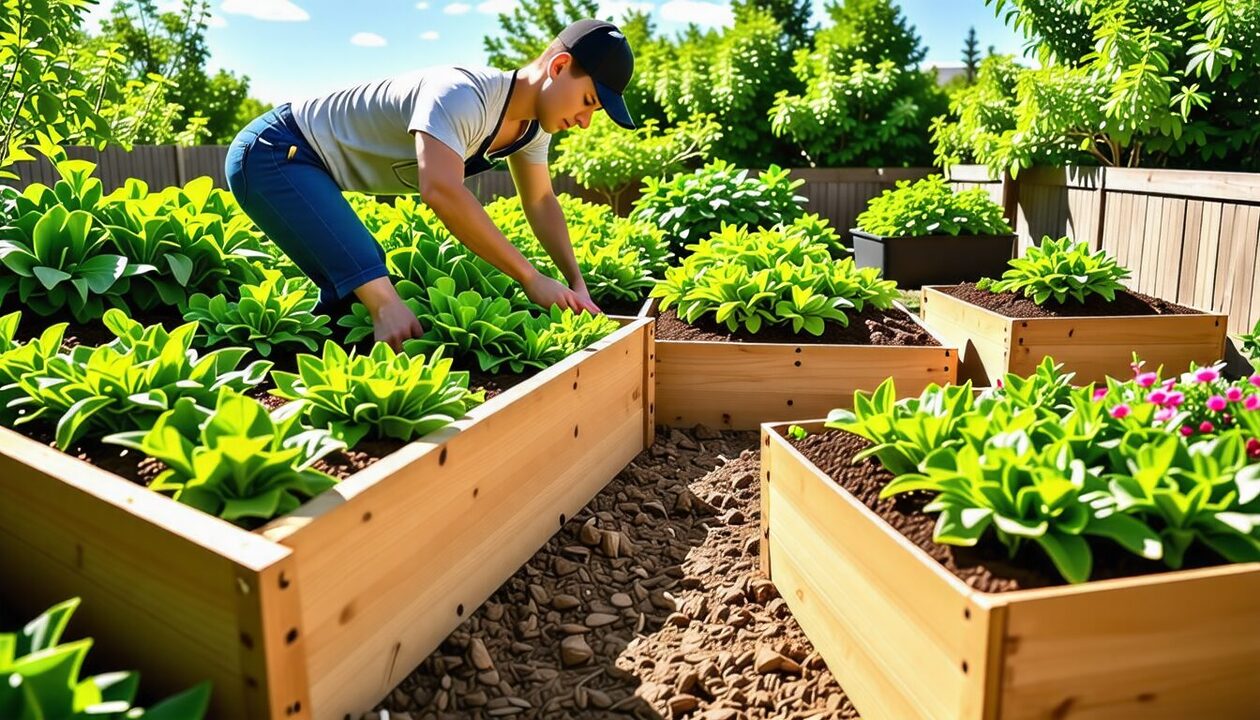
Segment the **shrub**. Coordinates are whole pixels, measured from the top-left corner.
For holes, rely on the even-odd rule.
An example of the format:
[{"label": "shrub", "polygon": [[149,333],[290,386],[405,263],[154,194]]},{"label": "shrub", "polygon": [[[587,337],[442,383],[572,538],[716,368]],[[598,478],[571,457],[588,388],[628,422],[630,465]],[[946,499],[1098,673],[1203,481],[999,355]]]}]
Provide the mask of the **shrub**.
[{"label": "shrub", "polygon": [[1066,237],[1055,240],[1045,237],[1040,245],[1028,248],[1023,257],[1009,260],[1010,268],[997,280],[986,278],[979,281],[976,286],[996,293],[1013,292],[1032,298],[1037,304],[1044,304],[1052,298],[1058,303],[1065,303],[1069,297],[1082,304],[1089,295],[1098,295],[1109,301],[1114,300],[1116,291],[1125,289],[1120,281],[1128,278],[1130,274],[1126,268],[1120,267],[1115,259],[1102,250],[1091,253],[1086,242],[1074,243]]},{"label": "shrub", "polygon": [[895,190],[887,190],[869,202],[867,209],[859,215],[856,222],[859,229],[872,234],[884,236],[971,235],[987,235],[1008,234],[1014,231],[1003,217],[1001,206],[991,200],[986,192],[978,188],[955,192],[941,175],[933,175],[913,183],[907,180],[899,181]]}]

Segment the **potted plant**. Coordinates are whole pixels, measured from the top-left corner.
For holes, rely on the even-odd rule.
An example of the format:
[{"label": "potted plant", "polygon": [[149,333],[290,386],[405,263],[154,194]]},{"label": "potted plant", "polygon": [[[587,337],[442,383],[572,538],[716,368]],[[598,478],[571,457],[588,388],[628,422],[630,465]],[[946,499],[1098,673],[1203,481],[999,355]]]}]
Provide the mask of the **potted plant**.
[{"label": "potted plant", "polygon": [[1008,269],[997,279],[984,278],[978,283],[923,287],[920,313],[926,324],[962,351],[961,377],[982,385],[991,384],[1006,373],[1029,374],[1046,357],[1052,357],[1083,382],[1102,381],[1106,376],[1125,377],[1133,352],[1170,371],[1182,371],[1192,362],[1204,364],[1222,359],[1227,323],[1225,314],[1198,310],[1127,290],[1121,283],[1130,273],[1104,251],[1091,252],[1084,243],[1074,243],[1066,237],[1056,240],[1045,238],[1040,245],[1029,247],[1024,256],[1010,261]]},{"label": "potted plant", "polygon": [[952,381],[957,371],[956,351],[938,340],[898,303],[895,283],[880,279],[878,270],[857,268],[851,258],[836,258],[843,250],[833,229],[811,214],[788,224],[757,230],[731,225],[688,247],[691,254],[670,270],[651,292],[653,300],[644,311],[656,317],[654,374],[658,420],[666,425],[689,427],[701,423],[716,428],[751,429],[768,420],[785,419],[849,404],[856,389],[871,389],[891,374],[911,388]]},{"label": "potted plant", "polygon": [[969,385],[929,388],[919,396],[896,399],[892,381],[855,398],[854,410],[833,412],[828,421],[764,425],[762,457],[763,566],[855,705],[864,716],[982,719],[1092,715],[1111,717],[1250,717],[1255,711],[1254,669],[1260,662],[1260,401],[1260,374],[1238,382],[1222,378],[1219,364],[1166,378],[1142,368],[1127,381],[1077,387],[1047,359],[1032,376],[1007,375],[1000,386],[975,394]]},{"label": "potted plant", "polygon": [[896,189],[886,191],[871,200],[866,210],[857,217],[857,227],[852,230],[854,257],[860,267],[879,268],[885,277],[905,287],[973,281],[1002,271],[1015,252],[1016,238],[1010,225],[1002,216],[1002,208],[991,200],[984,190],[979,188],[955,192],[939,174],[912,183],[907,180],[898,182]]}]

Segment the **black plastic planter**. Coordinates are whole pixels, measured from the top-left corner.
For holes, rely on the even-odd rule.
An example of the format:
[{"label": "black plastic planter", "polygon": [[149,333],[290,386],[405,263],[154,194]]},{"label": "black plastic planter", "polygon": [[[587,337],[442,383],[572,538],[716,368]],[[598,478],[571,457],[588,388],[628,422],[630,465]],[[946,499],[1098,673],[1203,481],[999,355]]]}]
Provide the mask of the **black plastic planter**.
[{"label": "black plastic planter", "polygon": [[858,267],[878,267],[885,278],[896,281],[904,289],[936,284],[954,284],[978,280],[983,277],[998,278],[1007,268],[1007,263],[1014,256],[1017,235],[886,237],[852,229],[854,258]]}]

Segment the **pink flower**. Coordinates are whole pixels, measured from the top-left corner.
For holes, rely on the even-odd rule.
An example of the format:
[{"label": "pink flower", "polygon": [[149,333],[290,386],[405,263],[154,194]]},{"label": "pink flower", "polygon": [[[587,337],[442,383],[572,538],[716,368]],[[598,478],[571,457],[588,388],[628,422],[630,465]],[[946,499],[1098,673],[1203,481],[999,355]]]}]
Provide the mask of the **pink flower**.
[{"label": "pink flower", "polygon": [[1093,400],[1097,401],[1103,399],[1107,394],[1109,390],[1105,387],[1099,387],[1094,389],[1093,394]]},{"label": "pink flower", "polygon": [[1215,427],[1210,421],[1204,420],[1206,421],[1201,422],[1198,429],[1204,433],[1209,433],[1213,431]]},{"label": "pink flower", "polygon": [[1226,398],[1219,395],[1213,395],[1208,399],[1207,404],[1208,409],[1217,412],[1223,411],[1228,405]]},{"label": "pink flower", "polygon": [[1249,456],[1255,458],[1260,456],[1260,439],[1252,438],[1247,441],[1246,449]]},{"label": "pink flower", "polygon": [[1135,381],[1141,388],[1148,388],[1152,386],[1157,382],[1158,378],[1157,374],[1152,372],[1147,372],[1136,375]]},{"label": "pink flower", "polygon": [[1171,378],[1164,381],[1162,385],[1165,390],[1171,390],[1176,383],[1176,378]]},{"label": "pink flower", "polygon": [[1163,408],[1155,413],[1154,419],[1159,422],[1165,422],[1171,419],[1175,415],[1176,411],[1174,408]]},{"label": "pink flower", "polygon": [[1243,396],[1243,392],[1241,388],[1237,387],[1230,387],[1226,392],[1225,398],[1230,402],[1239,402]]},{"label": "pink flower", "polygon": [[1260,374],[1253,374],[1248,380],[1250,384],[1256,387],[1260,388]]},{"label": "pink flower", "polygon": [[1110,410],[1110,413],[1113,418],[1120,419],[1127,417],[1130,413],[1130,407],[1125,404],[1118,404]]},{"label": "pink flower", "polygon": [[1179,391],[1174,391],[1169,393],[1167,400],[1167,404],[1172,407],[1178,407],[1184,402],[1185,398],[1184,394]]},{"label": "pink flower", "polygon": [[1244,402],[1244,408],[1249,411],[1255,411],[1260,409],[1260,396],[1256,395],[1249,395]]},{"label": "pink flower", "polygon": [[1165,405],[1168,401],[1169,396],[1167,391],[1160,389],[1156,389],[1149,394],[1147,399],[1150,402],[1157,405]]},{"label": "pink flower", "polygon": [[1193,434],[1194,431],[1192,427],[1188,426],[1183,426],[1180,428],[1180,432],[1183,436],[1188,437]]},{"label": "pink flower", "polygon": [[1003,379],[999,377],[996,381],[996,387],[1001,390],[1004,386]]},{"label": "pink flower", "polygon": [[1212,382],[1219,378],[1219,374],[1215,369],[1208,367],[1204,368],[1201,368],[1195,371],[1194,376],[1196,380],[1202,383]]}]

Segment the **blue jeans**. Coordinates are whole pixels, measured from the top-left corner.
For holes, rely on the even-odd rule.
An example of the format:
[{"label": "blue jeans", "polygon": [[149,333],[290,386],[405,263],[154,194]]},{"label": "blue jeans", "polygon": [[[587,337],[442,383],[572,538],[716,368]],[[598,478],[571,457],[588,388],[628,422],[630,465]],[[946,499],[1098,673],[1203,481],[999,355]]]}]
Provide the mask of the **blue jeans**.
[{"label": "blue jeans", "polygon": [[286,103],[262,115],[241,130],[229,147],[225,167],[228,186],[243,210],[271,240],[275,242],[320,289],[319,313],[333,314],[345,311],[354,289],[373,279],[388,276],[383,249],[358,217],[314,149],[303,136]]}]

